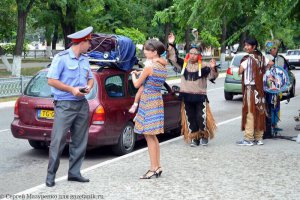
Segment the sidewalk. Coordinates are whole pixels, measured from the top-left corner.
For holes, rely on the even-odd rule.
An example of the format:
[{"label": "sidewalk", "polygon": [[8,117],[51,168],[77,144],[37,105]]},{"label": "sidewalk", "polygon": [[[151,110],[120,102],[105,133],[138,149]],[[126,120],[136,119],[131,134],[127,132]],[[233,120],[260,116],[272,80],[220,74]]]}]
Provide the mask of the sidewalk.
[{"label": "sidewalk", "polygon": [[[41,197],[45,199],[110,199],[117,200],[122,199],[135,200],[188,199],[195,200],[202,199],[221,200],[242,199],[300,199],[300,145],[293,141],[281,139],[272,139],[264,140],[265,146],[236,146],[235,141],[242,138],[240,127],[241,118],[239,117],[218,124],[218,131],[215,139],[211,141],[207,147],[200,146],[192,148],[183,142],[182,136],[160,144],[163,172],[161,177],[148,180],[139,180],[139,176],[145,173],[149,166],[149,158],[147,149],[142,149],[110,161],[104,162],[90,168],[82,170],[83,176],[90,178],[91,182],[87,183],[66,182],[66,176],[58,178],[54,187],[49,188],[42,184],[34,188],[16,194],[21,195],[31,194],[30,199]],[[282,136],[296,136],[300,132],[293,129],[298,122],[294,122],[294,116],[299,115],[300,103],[300,95],[290,100],[289,104],[281,103],[281,120],[280,125],[283,129]]]}]

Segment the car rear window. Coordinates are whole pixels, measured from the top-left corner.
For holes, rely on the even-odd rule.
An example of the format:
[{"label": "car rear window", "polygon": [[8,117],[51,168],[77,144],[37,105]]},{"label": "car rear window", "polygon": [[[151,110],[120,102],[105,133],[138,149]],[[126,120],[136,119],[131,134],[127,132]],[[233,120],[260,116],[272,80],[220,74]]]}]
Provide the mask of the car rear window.
[{"label": "car rear window", "polygon": [[240,66],[241,59],[246,55],[237,55],[233,58],[231,66],[238,67]]},{"label": "car rear window", "polygon": [[108,96],[113,97],[121,97],[125,96],[124,89],[124,75],[116,75],[108,77],[105,81],[105,89],[108,95]]},{"label": "car rear window", "polygon": [[289,51],[288,50],[287,55],[300,55],[300,51]]},{"label": "car rear window", "polygon": [[[47,71],[41,71],[35,76],[31,79],[26,88],[24,92],[25,95],[29,96],[47,98],[52,98],[53,96],[51,90],[51,88],[48,84],[48,80],[46,76],[47,76]],[[96,97],[97,90],[98,88],[97,86],[97,82],[95,81],[93,88],[90,93],[86,95],[86,99],[88,100],[92,99]]]},{"label": "car rear window", "polygon": [[24,94],[28,96],[41,97],[51,98],[52,96],[51,89],[49,85],[48,84],[46,74],[47,76],[47,71],[42,71],[32,78],[30,82],[28,84],[24,92]]}]

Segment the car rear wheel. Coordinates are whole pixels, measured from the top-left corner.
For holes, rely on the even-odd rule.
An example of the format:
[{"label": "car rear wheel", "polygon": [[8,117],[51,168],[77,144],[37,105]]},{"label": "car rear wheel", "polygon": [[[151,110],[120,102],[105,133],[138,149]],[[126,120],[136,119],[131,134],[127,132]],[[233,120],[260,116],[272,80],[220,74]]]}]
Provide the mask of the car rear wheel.
[{"label": "car rear wheel", "polygon": [[47,149],[48,147],[46,143],[46,142],[32,140],[28,140],[29,143],[31,147],[33,147],[35,149]]},{"label": "car rear wheel", "polygon": [[132,152],[134,148],[136,139],[136,135],[134,132],[134,126],[132,122],[128,122],[124,128],[120,136],[117,144],[112,148],[113,152],[117,155],[123,155]]},{"label": "car rear wheel", "polygon": [[290,91],[290,97],[294,97],[295,95],[295,82],[294,80],[292,87]]},{"label": "car rear wheel", "polygon": [[233,94],[228,92],[225,92],[224,90],[224,96],[226,100],[232,100],[233,98]]}]

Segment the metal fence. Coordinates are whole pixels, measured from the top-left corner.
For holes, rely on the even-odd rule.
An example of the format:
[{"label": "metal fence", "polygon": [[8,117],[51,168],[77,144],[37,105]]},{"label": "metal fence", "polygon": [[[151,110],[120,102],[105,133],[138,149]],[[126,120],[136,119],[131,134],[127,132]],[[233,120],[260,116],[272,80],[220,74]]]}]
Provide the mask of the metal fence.
[{"label": "metal fence", "polygon": [[[49,56],[52,57],[63,50],[51,50],[51,55],[47,55],[47,51],[45,50],[29,50],[25,52],[23,50],[22,55],[22,56],[24,59],[27,58],[49,58]],[[13,59],[13,55],[11,54],[6,54],[7,57],[11,59],[12,57]]]},{"label": "metal fence", "polygon": [[6,97],[17,96],[23,93],[24,90],[26,86],[32,77],[33,76],[20,76],[22,77],[14,78],[0,78],[0,98],[2,97]]}]

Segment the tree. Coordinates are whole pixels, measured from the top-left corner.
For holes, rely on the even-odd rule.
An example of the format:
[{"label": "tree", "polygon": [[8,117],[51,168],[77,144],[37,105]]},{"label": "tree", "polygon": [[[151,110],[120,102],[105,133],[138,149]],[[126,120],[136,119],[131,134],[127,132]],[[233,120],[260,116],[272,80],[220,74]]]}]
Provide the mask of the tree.
[{"label": "tree", "polygon": [[[17,7],[15,5],[11,0],[3,0],[1,1],[0,2],[0,14],[1,12],[0,19],[0,42],[11,42],[12,39],[16,34],[15,30],[17,25],[16,14]],[[5,50],[0,45],[0,56],[5,66],[7,71],[11,71],[12,70],[12,66],[11,65],[8,61]]]},{"label": "tree", "polygon": [[17,19],[18,23],[17,28],[17,34],[15,51],[13,60],[12,71],[12,75],[15,76],[20,76],[21,70],[21,64],[22,54],[24,42],[25,35],[26,29],[26,23],[27,17],[29,12],[32,7],[35,0],[16,0],[17,6]]}]

